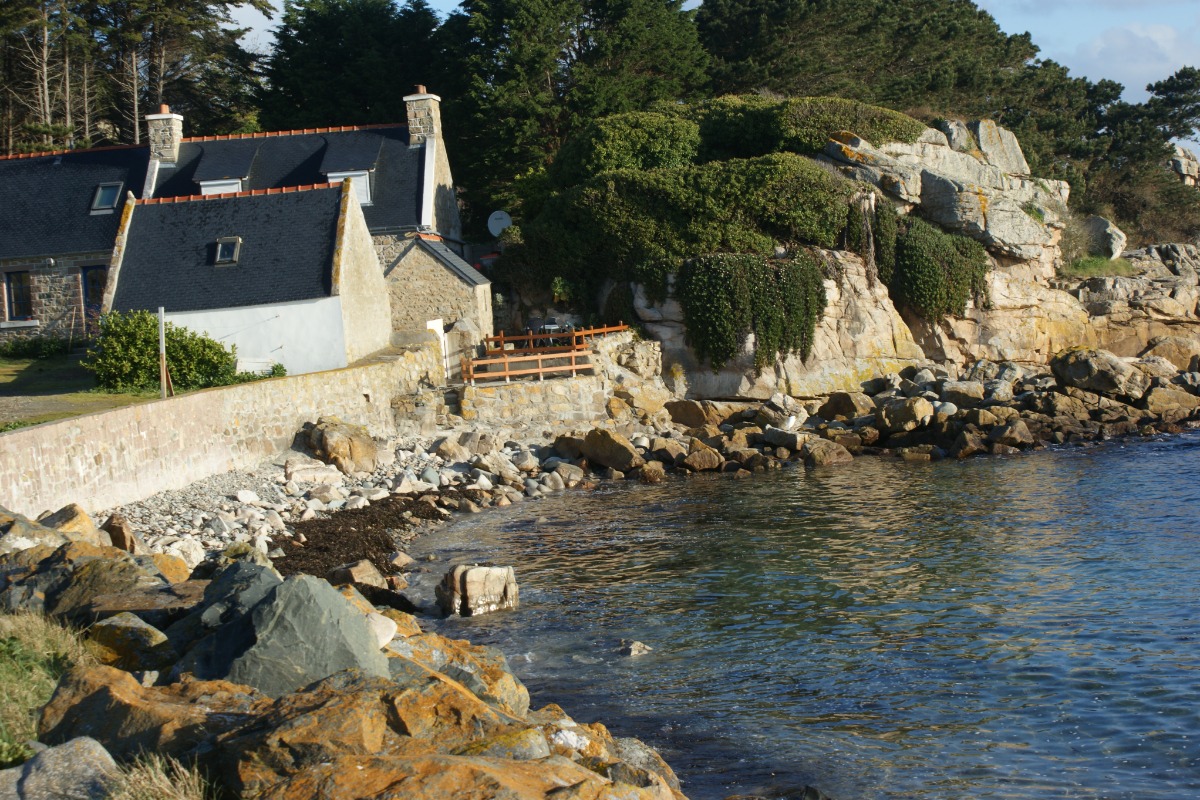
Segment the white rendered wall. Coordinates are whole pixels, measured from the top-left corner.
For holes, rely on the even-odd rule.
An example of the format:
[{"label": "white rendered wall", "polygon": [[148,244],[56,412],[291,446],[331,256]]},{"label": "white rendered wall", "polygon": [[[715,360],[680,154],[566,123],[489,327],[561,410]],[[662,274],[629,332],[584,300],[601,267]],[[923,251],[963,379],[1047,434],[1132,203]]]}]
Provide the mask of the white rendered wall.
[{"label": "white rendered wall", "polygon": [[290,376],[347,366],[346,350],[342,326],[342,308],[339,296],[298,302],[202,311],[167,313],[166,320],[175,324],[206,335],[227,346],[235,345],[240,370],[262,371],[277,363],[283,364]]}]

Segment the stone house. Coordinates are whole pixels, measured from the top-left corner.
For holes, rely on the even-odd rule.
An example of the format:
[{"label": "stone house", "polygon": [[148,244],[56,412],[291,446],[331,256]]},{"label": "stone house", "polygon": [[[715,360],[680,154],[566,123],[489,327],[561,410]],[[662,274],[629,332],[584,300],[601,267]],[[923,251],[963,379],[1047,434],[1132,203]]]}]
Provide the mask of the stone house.
[{"label": "stone house", "polygon": [[148,166],[147,149],[120,147],[0,158],[0,342],[14,338],[84,336],[89,319],[94,321],[100,311],[113,244],[130,191],[142,191]]},{"label": "stone house", "polygon": [[339,368],[387,347],[390,341],[390,307],[386,286],[356,193],[349,183],[338,186],[329,184],[192,197],[133,200],[126,206],[114,251],[103,309],[126,312],[164,307],[167,320],[237,348],[239,370],[261,371],[281,362],[290,375]]},{"label": "stone house", "polygon": [[[230,195],[234,200],[253,193],[349,181],[372,241],[389,300],[392,333],[397,340],[433,329],[441,339],[449,365],[493,331],[490,284],[462,258],[461,224],[441,129],[440,98],[421,87],[406,97],[407,117],[405,123],[206,137],[184,137],[184,118],[165,107],[146,117],[148,146],[40,155],[24,159],[0,159],[0,204],[20,200],[18,189],[31,193],[56,166],[72,165],[70,190],[52,192],[27,213],[0,214],[0,262],[5,284],[13,283],[12,302],[7,287],[0,335],[64,335],[68,329],[81,333],[85,307],[103,293],[103,271],[82,273],[83,266],[102,267],[119,256],[113,250],[120,218],[130,200],[143,201]],[[108,217],[108,225],[88,217],[88,251],[78,254],[97,263],[74,259],[74,234],[85,202],[105,204],[82,213]],[[36,246],[9,247],[9,232],[20,227],[25,216],[36,216],[39,235],[28,237]],[[114,165],[105,170],[83,168],[106,153]],[[9,183],[8,172],[22,177],[19,184]],[[67,253],[73,255],[68,266],[61,266]],[[184,205],[188,209],[209,208],[202,205]],[[25,273],[9,280],[7,272]],[[118,197],[109,205],[114,185]]]}]

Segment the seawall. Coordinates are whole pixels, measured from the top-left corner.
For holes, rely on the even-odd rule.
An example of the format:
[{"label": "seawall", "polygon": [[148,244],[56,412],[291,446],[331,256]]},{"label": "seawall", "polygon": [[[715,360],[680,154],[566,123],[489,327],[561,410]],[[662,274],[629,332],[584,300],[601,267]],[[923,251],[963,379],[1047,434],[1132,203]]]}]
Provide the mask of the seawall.
[{"label": "seawall", "polygon": [[285,377],[214,389],[40,425],[0,435],[0,503],[14,511],[31,517],[76,502],[90,512],[143,499],[160,491],[178,489],[211,475],[252,467],[288,448],[303,424],[329,414],[366,426],[374,436],[388,436],[396,432],[391,400],[398,394],[415,392],[425,383],[444,386],[444,370],[437,344],[429,343],[339,370]]}]

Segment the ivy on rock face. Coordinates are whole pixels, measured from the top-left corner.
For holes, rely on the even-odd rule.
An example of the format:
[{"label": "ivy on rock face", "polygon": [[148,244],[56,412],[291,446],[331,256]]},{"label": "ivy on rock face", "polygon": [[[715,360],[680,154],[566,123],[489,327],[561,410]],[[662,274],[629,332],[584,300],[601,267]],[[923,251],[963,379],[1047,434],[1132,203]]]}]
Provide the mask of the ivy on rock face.
[{"label": "ivy on rock face", "polygon": [[905,230],[896,240],[894,271],[888,284],[894,298],[927,320],[937,321],[948,315],[962,316],[970,299],[981,305],[987,302],[986,276],[989,266],[987,254],[982,245],[972,239],[947,233],[919,218],[908,218],[904,223]]},{"label": "ivy on rock face", "polygon": [[716,370],[741,354],[749,333],[755,336],[755,366],[760,369],[774,360],[776,356],[797,353],[806,359],[811,350],[815,328],[825,308],[826,300],[821,267],[815,259],[805,253],[790,259],[770,259],[751,254],[712,254],[689,260],[679,272],[675,290],[684,311],[689,342],[701,359],[707,359]]}]

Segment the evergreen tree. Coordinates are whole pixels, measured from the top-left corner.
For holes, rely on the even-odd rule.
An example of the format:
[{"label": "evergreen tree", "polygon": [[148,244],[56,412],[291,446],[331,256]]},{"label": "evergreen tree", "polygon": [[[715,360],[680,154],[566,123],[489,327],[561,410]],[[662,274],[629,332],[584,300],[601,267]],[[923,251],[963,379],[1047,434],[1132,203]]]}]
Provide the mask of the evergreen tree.
[{"label": "evergreen tree", "polygon": [[275,46],[266,68],[266,84],[261,95],[263,125],[272,129],[405,121],[403,96],[411,92],[415,84],[434,84],[431,65],[433,35],[439,20],[425,0],[411,0],[399,8],[390,0],[301,0],[286,3]]},{"label": "evergreen tree", "polygon": [[444,58],[447,134],[460,165],[455,174],[476,216],[514,200],[513,180],[542,172],[566,138],[591,120],[607,114],[644,108],[658,101],[692,98],[705,83],[706,56],[700,46],[691,14],[682,10],[681,0],[466,0],[438,31],[437,41]]}]

